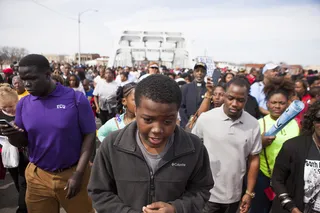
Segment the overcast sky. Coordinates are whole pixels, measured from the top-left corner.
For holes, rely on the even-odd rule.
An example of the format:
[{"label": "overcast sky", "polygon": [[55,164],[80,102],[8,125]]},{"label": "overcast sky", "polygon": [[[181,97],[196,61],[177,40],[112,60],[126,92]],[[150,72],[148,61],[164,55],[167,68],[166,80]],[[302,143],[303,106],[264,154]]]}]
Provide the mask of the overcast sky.
[{"label": "overcast sky", "polygon": [[[89,12],[82,15],[81,34],[81,46],[82,52],[94,52],[110,56],[114,55],[120,32],[124,30],[149,30],[182,32],[188,40],[188,49],[192,56],[203,55],[205,52],[215,60],[235,62],[250,62],[263,63],[271,61],[276,62],[284,62],[292,64],[315,65],[320,65],[320,0],[193,0],[42,0],[0,0],[0,46],[8,46],[25,47],[31,53],[73,54],[78,51],[78,41],[77,14],[82,11],[91,8],[99,10],[99,12]],[[38,4],[44,5],[52,10],[43,7]]]}]

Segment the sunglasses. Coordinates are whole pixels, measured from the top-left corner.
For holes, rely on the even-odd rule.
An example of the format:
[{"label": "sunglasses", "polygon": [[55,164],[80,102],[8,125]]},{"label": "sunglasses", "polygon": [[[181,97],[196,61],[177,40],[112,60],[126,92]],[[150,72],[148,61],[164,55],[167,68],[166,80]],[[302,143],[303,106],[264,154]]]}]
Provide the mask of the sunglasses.
[{"label": "sunglasses", "polygon": [[158,67],[149,67],[152,69],[158,69]]},{"label": "sunglasses", "polygon": [[316,123],[320,123],[320,117],[315,117],[314,122]]}]

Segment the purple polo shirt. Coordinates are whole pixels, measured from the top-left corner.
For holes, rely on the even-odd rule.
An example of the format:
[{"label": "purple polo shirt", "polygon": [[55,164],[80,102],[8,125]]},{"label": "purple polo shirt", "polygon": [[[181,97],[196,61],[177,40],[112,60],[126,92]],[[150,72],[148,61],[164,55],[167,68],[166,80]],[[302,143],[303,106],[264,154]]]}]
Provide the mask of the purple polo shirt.
[{"label": "purple polo shirt", "polygon": [[[87,99],[82,93],[76,96],[74,89],[65,87],[58,83],[55,90],[46,97],[38,97],[30,95],[23,98],[18,102],[15,121],[16,125],[25,130],[28,138],[28,142],[29,160],[37,166],[46,171],[54,171],[58,169],[62,169],[67,168],[77,163],[80,157],[83,140],[83,135],[90,133],[94,133],[96,129],[95,119],[90,105]],[[76,103],[76,97],[78,97],[78,106]]]}]

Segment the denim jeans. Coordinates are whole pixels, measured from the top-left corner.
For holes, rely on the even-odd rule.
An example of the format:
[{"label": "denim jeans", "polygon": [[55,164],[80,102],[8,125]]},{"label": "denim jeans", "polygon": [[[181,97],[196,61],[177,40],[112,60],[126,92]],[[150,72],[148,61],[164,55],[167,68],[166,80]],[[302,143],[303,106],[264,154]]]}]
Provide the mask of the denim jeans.
[{"label": "denim jeans", "polygon": [[269,200],[264,191],[264,190],[270,186],[270,178],[269,178],[266,176],[260,171],[259,172],[255,188],[255,193],[256,193],[255,197],[252,201],[251,206],[250,213],[269,213],[272,205],[272,201]]}]

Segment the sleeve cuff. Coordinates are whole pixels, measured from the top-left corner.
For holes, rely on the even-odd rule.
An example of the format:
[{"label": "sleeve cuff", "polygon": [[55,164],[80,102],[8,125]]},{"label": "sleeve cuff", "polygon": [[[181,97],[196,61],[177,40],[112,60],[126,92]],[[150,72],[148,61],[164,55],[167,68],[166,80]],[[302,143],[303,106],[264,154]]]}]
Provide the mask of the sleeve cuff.
[{"label": "sleeve cuff", "polygon": [[296,207],[296,206],[292,201],[290,202],[286,204],[285,204],[283,208],[289,212],[291,212],[292,209]]}]

